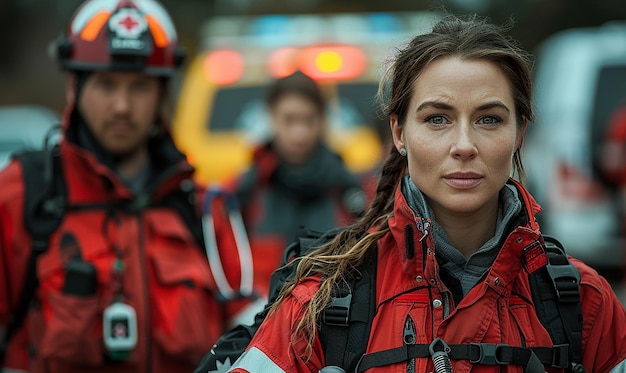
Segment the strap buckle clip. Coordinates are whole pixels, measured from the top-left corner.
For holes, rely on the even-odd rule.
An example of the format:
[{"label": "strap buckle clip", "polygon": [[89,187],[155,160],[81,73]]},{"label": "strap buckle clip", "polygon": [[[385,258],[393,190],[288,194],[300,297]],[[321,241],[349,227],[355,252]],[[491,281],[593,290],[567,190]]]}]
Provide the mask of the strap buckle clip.
[{"label": "strap buckle clip", "polygon": [[556,291],[556,294],[559,302],[570,303],[580,302],[580,290],[579,292],[580,275],[576,269],[571,264],[563,265],[556,265],[548,263],[546,267],[551,281]]},{"label": "strap buckle clip", "polygon": [[472,364],[497,365],[508,365],[509,362],[499,360],[499,350],[504,347],[509,347],[505,344],[494,344],[474,343],[470,343],[470,348],[477,348],[479,353],[478,359],[469,359]]},{"label": "strap buckle clip", "polygon": [[329,325],[340,326],[349,326],[349,318],[352,298],[352,294],[348,293],[345,297],[333,297],[331,305],[325,309],[322,316],[322,320],[325,324]]},{"label": "strap buckle clip", "polygon": [[551,366],[555,368],[566,369],[569,365],[569,344],[560,344],[553,346],[553,354]]}]

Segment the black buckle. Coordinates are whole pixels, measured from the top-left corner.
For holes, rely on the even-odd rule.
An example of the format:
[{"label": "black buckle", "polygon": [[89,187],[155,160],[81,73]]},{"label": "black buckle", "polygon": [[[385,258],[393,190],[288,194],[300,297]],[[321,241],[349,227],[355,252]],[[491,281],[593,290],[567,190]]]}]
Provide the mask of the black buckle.
[{"label": "black buckle", "polygon": [[555,368],[566,369],[569,365],[569,344],[561,344],[553,346],[553,354],[552,359],[551,366]]},{"label": "black buckle", "polygon": [[136,196],[136,198],[130,201],[129,202],[126,206],[125,210],[130,213],[137,214],[141,212],[150,205],[150,196],[143,194]]},{"label": "black buckle", "polygon": [[41,238],[32,238],[32,242],[31,245],[33,253],[33,255],[37,256],[46,252],[49,246],[49,245],[48,241],[40,239]]},{"label": "black buckle", "polygon": [[469,359],[472,364],[497,365],[507,365],[510,363],[503,361],[499,360],[498,355],[498,349],[509,346],[505,344],[492,344],[474,343],[470,343],[470,348],[474,347],[478,348],[479,353],[479,357],[476,359]]},{"label": "black buckle", "polygon": [[553,285],[556,291],[556,294],[559,302],[570,303],[579,302],[580,300],[579,284],[580,280],[580,274],[571,264],[563,265],[554,265],[549,263],[546,267]]},{"label": "black buckle", "polygon": [[66,203],[66,199],[62,196],[55,196],[57,197],[50,198],[44,201],[42,205],[42,209],[43,213],[51,215],[55,217],[62,217],[64,209]]},{"label": "black buckle", "polygon": [[348,326],[349,322],[349,317],[351,305],[352,295],[350,292],[349,294],[343,297],[333,297],[331,305],[325,309],[322,316],[322,320],[325,324],[329,325],[340,326]]}]

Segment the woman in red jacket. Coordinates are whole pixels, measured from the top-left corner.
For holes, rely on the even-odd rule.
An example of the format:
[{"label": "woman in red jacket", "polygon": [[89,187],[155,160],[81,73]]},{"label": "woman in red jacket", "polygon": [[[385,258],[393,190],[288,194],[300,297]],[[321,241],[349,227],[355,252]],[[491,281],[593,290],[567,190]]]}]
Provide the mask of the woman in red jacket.
[{"label": "woman in red jacket", "polygon": [[[581,365],[567,365],[539,356],[541,351],[556,351],[549,333],[538,318],[531,288],[528,276],[546,265],[545,243],[534,215],[541,209],[520,183],[509,177],[512,171],[523,177],[520,149],[526,127],[534,118],[531,102],[532,86],[529,57],[496,27],[475,19],[464,21],[450,16],[439,22],[429,34],[417,36],[399,53],[381,83],[385,111],[389,117],[394,146],[384,166],[373,203],[362,219],[300,262],[294,279],[286,284],[268,316],[232,372],[318,372],[328,364],[318,331],[321,312],[330,304],[334,284],[344,281],[354,267],[359,269],[370,247],[377,247],[376,306],[366,352],[357,371],[378,372],[518,372],[551,371],[626,372],[626,313],[604,278],[580,261],[570,259],[580,274],[580,293],[582,310]],[[382,352],[390,350],[408,352],[382,358]],[[518,355],[526,354],[526,368],[521,362]],[[485,352],[473,358],[473,352]]]}]

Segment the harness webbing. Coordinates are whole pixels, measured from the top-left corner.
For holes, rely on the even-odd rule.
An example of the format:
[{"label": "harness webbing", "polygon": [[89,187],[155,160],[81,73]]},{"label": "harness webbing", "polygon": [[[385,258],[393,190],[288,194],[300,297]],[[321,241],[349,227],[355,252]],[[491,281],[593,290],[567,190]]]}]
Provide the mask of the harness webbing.
[{"label": "harness webbing", "polygon": [[529,275],[529,281],[536,312],[543,325],[549,333],[555,345],[569,344],[568,356],[569,364],[564,368],[569,372],[585,372],[581,364],[582,358],[582,314],[579,289],[580,275],[577,270],[569,261],[561,244],[555,238],[544,236],[545,246],[548,262],[546,266]]},{"label": "harness webbing", "polygon": [[324,310],[321,316],[320,333],[320,339],[325,350],[326,362],[328,366],[346,367],[348,371],[353,371],[366,348],[371,328],[371,323],[374,317],[376,309],[375,293],[376,279],[377,249],[375,244],[366,253],[361,272],[354,276],[350,283],[344,282],[335,284],[334,294],[331,305]]},{"label": "harness webbing", "polygon": [[[545,371],[544,365],[556,368],[566,368],[568,364],[568,345],[563,345],[548,347],[532,347],[528,348],[497,344],[470,343],[470,344],[449,345],[448,357],[453,360],[469,360],[472,364],[495,365],[506,365],[513,364],[525,367],[525,373],[541,373]],[[429,344],[413,344],[363,355],[357,366],[355,371],[360,373],[372,368],[395,364],[417,358],[423,358],[431,356]]]}]

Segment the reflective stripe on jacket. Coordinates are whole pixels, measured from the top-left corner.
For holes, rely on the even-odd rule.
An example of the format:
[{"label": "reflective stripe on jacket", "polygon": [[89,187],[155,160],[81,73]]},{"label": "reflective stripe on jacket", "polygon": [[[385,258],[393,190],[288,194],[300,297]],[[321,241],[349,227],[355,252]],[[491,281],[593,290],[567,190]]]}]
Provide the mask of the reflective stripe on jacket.
[{"label": "reflective stripe on jacket", "polygon": [[[512,346],[552,346],[550,336],[536,315],[532,300],[527,273],[522,264],[523,249],[541,241],[541,234],[533,215],[541,209],[523,187],[512,181],[518,188],[529,222],[512,230],[503,244],[498,255],[486,276],[456,305],[450,292],[440,278],[433,237],[426,228],[430,222],[413,214],[400,190],[396,192],[394,214],[389,220],[390,232],[379,241],[376,297],[377,301],[377,312],[373,321],[367,352],[372,353],[402,346],[405,340],[403,335],[409,319],[413,326],[415,344],[427,344],[439,337],[450,345],[471,343],[508,344]],[[250,354],[243,355],[234,366],[233,372],[266,372],[255,362],[270,360],[276,368],[271,372],[316,372],[324,366],[325,361],[322,346],[317,336],[310,357],[306,351],[306,342],[302,336],[290,339],[291,332],[302,316],[303,310],[319,286],[319,278],[312,277],[302,281],[285,300],[277,312],[266,319],[249,346]],[[588,372],[623,371],[626,354],[626,313],[607,282],[592,269],[579,261],[571,259],[581,274],[581,300],[583,316],[583,364]],[[502,366],[472,365],[468,360],[451,360],[454,373],[479,372],[523,372],[523,367],[515,365]],[[413,372],[432,372],[434,367],[430,358],[415,359]],[[408,372],[406,362],[399,364],[370,369],[366,372]],[[413,242],[416,252],[412,259],[406,258],[406,229],[413,230]],[[549,372],[559,371],[548,368]]]}]

